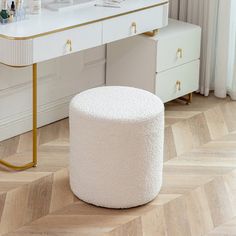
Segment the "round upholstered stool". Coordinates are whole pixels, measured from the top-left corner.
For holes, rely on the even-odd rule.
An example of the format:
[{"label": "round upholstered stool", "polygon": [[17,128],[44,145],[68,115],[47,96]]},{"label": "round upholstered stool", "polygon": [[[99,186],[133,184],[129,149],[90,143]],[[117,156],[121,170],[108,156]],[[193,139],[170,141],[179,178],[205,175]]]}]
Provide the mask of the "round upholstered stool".
[{"label": "round upholstered stool", "polygon": [[77,197],[86,202],[99,206],[111,208],[128,208],[144,204],[154,199],[160,190],[162,182],[163,154],[164,124],[164,106],[160,99],[156,96],[144,90],[127,87],[115,87],[102,87],[91,89],[81,93],[73,98],[70,105],[70,179],[71,189]]}]

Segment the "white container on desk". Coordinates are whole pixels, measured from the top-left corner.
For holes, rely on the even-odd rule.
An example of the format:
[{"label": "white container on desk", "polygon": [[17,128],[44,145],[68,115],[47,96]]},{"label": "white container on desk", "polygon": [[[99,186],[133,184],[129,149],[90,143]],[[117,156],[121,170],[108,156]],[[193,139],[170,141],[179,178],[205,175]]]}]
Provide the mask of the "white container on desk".
[{"label": "white container on desk", "polygon": [[175,99],[197,90],[199,85],[199,66],[201,34],[201,28],[198,26],[170,19],[167,27],[161,29],[157,35],[152,37],[141,35],[109,44],[107,48],[107,58],[106,85],[117,85],[130,86],[144,89],[156,94],[165,102]]},{"label": "white container on desk", "polygon": [[41,12],[41,0],[30,0],[29,2],[30,14],[40,14]]}]

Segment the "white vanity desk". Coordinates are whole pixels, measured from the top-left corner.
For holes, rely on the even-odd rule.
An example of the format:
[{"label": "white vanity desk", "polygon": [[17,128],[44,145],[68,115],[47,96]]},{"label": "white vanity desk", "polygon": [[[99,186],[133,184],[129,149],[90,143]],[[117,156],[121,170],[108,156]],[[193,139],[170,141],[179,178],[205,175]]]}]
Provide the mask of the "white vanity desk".
[{"label": "white vanity desk", "polygon": [[164,27],[168,22],[168,0],[126,0],[121,3],[121,8],[96,7],[94,6],[63,11],[64,12],[56,12],[44,9],[40,15],[30,15],[27,20],[22,21],[0,26],[0,63],[14,67],[32,66],[33,70],[33,161],[23,166],[15,166],[0,159],[0,163],[8,167],[17,170],[21,170],[37,165],[37,63],[69,54],[132,36]]}]

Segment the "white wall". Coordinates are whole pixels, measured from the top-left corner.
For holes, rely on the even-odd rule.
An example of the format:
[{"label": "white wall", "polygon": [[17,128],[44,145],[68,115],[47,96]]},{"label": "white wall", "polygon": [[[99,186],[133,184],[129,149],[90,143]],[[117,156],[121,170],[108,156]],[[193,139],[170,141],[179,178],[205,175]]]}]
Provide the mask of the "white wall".
[{"label": "white wall", "polygon": [[[68,108],[69,102],[74,95],[83,90],[93,87],[100,86],[105,84],[105,46],[99,47],[87,50],[57,59],[48,61],[38,65],[38,125],[41,126],[63,118],[68,116]],[[30,67],[26,68],[10,68],[0,64],[0,141],[30,130],[32,126],[31,122],[32,116],[32,91],[31,86],[32,79]]]}]

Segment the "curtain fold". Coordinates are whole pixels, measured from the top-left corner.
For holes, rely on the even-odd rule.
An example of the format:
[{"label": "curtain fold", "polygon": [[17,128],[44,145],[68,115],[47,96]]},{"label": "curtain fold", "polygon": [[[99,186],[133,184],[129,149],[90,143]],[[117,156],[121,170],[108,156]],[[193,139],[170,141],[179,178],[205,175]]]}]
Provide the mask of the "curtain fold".
[{"label": "curtain fold", "polygon": [[236,100],[236,24],[236,0],[170,0],[170,17],[191,23],[196,24],[201,26],[202,30],[201,66],[200,77],[199,92],[208,97],[210,90],[214,90],[215,96],[223,98],[228,94],[230,95],[232,99]]}]

